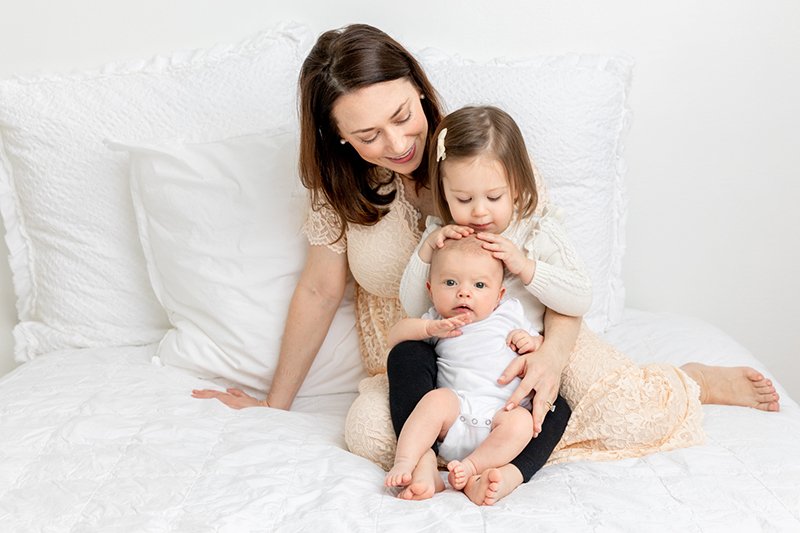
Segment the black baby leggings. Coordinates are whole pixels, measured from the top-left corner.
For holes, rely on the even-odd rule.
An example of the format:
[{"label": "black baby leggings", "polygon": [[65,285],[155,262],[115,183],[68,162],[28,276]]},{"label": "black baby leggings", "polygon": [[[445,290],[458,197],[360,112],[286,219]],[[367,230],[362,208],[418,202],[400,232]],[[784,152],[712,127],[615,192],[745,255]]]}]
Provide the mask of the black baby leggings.
[{"label": "black baby leggings", "polygon": [[[436,388],[437,372],[436,354],[432,345],[423,341],[404,341],[395,346],[389,353],[387,365],[390,411],[395,432],[398,437],[405,422],[421,398],[428,392]],[[542,425],[542,430],[538,437],[533,439],[511,463],[518,468],[526,482],[544,465],[563,434],[572,411],[560,394],[555,403],[556,407],[555,411],[547,414]],[[433,448],[436,452],[438,447],[434,444]]]}]

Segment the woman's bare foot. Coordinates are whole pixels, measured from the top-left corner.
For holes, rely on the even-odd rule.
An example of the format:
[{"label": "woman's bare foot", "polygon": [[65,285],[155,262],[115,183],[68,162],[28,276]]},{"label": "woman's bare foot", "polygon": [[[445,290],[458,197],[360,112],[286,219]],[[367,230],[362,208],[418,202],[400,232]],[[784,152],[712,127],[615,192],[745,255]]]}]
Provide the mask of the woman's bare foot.
[{"label": "woman's bare foot", "polygon": [[405,487],[412,481],[412,473],[417,464],[409,460],[396,459],[392,469],[386,474],[385,481],[385,487]]},{"label": "woman's bare foot", "polygon": [[462,490],[465,486],[469,478],[477,474],[477,471],[473,462],[467,458],[462,461],[452,460],[446,465],[449,472],[448,477],[448,481],[454,490]]},{"label": "woman's bare foot", "polygon": [[754,369],[749,367],[730,367],[710,366],[698,363],[687,363],[680,368],[701,386],[701,403],[752,407],[758,409],[766,411],[778,411],[780,407],[779,402],[779,396],[770,380]]},{"label": "woman's bare foot", "polygon": [[410,500],[422,500],[430,498],[436,493],[444,490],[445,486],[439,474],[437,460],[433,451],[429,449],[420,459],[412,473],[410,482],[407,485],[398,495],[399,498]]},{"label": "woman's bare foot", "polygon": [[522,477],[518,469],[512,465],[506,465],[499,468],[494,468],[488,469],[480,474],[470,477],[464,488],[464,493],[471,501],[477,505],[492,505],[510,493],[522,483]]}]

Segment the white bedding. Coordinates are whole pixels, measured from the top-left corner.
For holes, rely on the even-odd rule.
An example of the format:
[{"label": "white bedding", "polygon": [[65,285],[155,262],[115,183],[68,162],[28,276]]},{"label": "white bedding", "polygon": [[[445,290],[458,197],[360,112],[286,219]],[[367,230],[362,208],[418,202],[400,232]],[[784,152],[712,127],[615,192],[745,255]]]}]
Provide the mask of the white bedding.
[{"label": "white bedding", "polygon": [[[765,413],[749,409],[714,406],[704,407],[707,444],[638,459],[601,463],[582,462],[543,468],[530,482],[493,507],[477,507],[452,489],[425,502],[404,502],[382,487],[383,470],[343,449],[342,425],[351,394],[298,398],[293,412],[266,409],[230,410],[218,402],[191,399],[189,390],[208,384],[177,369],[151,364],[155,345],[137,348],[87,349],[53,353],[28,362],[0,381],[0,531],[327,531],[650,531],[800,531],[800,410],[781,387],[782,412]],[[680,317],[627,310],[623,322],[605,335],[640,361],[646,357],[678,364],[689,360],[763,367],[738,344],[705,323]]]}]

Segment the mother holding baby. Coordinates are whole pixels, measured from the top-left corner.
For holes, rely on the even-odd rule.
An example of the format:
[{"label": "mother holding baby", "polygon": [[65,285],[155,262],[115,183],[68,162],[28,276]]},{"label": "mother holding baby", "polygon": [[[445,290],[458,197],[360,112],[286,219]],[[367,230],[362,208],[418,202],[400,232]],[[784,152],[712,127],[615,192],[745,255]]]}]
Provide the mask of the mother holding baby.
[{"label": "mother holding baby", "polygon": [[[436,356],[430,344],[416,341],[387,346],[387,332],[405,314],[398,298],[402,274],[419,241],[428,216],[436,215],[427,172],[428,153],[434,143],[431,138],[443,114],[439,98],[416,59],[388,35],[373,27],[359,24],[323,33],[304,62],[299,79],[301,141],[299,173],[311,196],[311,207],[304,228],[309,244],[306,263],[292,299],[285,327],[278,366],[266,400],[258,400],[237,389],[193,392],[196,397],[217,398],[233,408],[260,406],[289,409],[323,341],[346,288],[350,273],[355,280],[355,303],[361,355],[369,377],[359,385],[359,395],[348,413],[345,435],[349,449],[387,469],[393,464],[395,439],[417,402],[436,385]],[[534,352],[521,354],[498,379],[506,383],[519,375],[523,379],[511,399],[516,402],[533,392],[534,438],[512,463],[471,481],[465,493],[475,504],[492,504],[529,479],[546,463],[557,448],[557,459],[630,457],[658,450],[631,446],[629,450],[593,449],[589,441],[597,441],[603,421],[587,419],[581,396],[590,384],[574,385],[581,377],[571,375],[571,360],[589,360],[595,350],[606,349],[582,324],[581,318],[564,316],[547,309],[544,322],[544,343]],[[686,387],[687,402],[700,402],[745,405],[770,410],[777,409],[777,397],[771,383],[753,369],[728,369],[688,364],[681,370],[700,387]],[[443,488],[434,448],[423,457],[399,497],[424,500]],[[686,434],[665,439],[683,446],[702,440],[701,427]],[[564,373],[565,398],[558,396]],[[571,406],[579,417],[570,423]]]}]

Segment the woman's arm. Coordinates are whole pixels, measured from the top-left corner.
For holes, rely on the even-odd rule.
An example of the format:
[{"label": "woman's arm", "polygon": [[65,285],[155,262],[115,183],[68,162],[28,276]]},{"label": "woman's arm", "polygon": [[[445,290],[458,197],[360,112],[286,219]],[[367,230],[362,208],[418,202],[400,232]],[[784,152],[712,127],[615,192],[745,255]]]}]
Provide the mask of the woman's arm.
[{"label": "woman's arm", "polygon": [[534,437],[541,431],[541,425],[548,410],[548,403],[552,404],[557,396],[560,388],[561,375],[568,362],[575,345],[582,319],[578,317],[569,317],[547,309],[544,318],[544,341],[537,351],[519,356],[509,365],[498,380],[499,384],[506,384],[516,377],[521,377],[521,383],[512,394],[507,405],[508,409],[517,406],[524,397],[534,391],[532,412],[534,423]]},{"label": "woman's arm", "polygon": [[333,252],[326,246],[310,245],[304,269],[292,297],[283,334],[278,364],[267,399],[259,400],[238,389],[230,388],[224,392],[210,389],[192,391],[192,395],[197,398],[216,398],[230,407],[236,409],[259,406],[289,409],[309,370],[328,332],[331,323],[343,296],[346,285],[348,267],[346,254]]},{"label": "woman's arm", "polygon": [[331,323],[344,295],[348,270],[347,255],[331,251],[327,246],[311,245],[309,249],[305,266],[291,301],[283,334],[278,364],[267,399],[268,406],[284,409],[289,409],[313,362],[328,332]]}]

